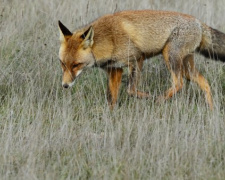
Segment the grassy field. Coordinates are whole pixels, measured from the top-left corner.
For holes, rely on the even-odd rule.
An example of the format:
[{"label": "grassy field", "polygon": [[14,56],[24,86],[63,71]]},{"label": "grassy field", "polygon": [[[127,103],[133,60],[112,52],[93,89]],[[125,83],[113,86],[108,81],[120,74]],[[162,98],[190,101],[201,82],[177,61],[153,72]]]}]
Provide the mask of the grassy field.
[{"label": "grassy field", "polygon": [[6,180],[10,179],[26,180],[44,179],[48,180],[67,179],[157,179],[225,179],[225,65],[200,56],[196,55],[197,67],[208,80],[211,86],[214,103],[214,111],[211,113],[205,102],[204,95],[195,83],[186,82],[182,91],[173,98],[159,105],[154,102],[155,98],[166,90],[171,85],[169,74],[160,55],[145,62],[140,90],[149,91],[152,95],[152,99],[144,100],[129,97],[126,92],[127,74],[123,75],[123,82],[118,105],[112,113],[108,110],[106,96],[106,76],[102,70],[96,69],[90,69],[81,75],[72,89],[64,90],[61,86],[61,68],[58,60],[59,36],[57,20],[60,20],[71,29],[75,29],[93,20],[102,15],[126,9],[157,9],[172,10],[191,14],[213,27],[225,32],[225,0],[214,1],[208,0],[171,1],[161,0],[109,0],[84,1],[72,0],[65,1],[59,0],[33,0],[1,0],[0,5],[0,180]]}]

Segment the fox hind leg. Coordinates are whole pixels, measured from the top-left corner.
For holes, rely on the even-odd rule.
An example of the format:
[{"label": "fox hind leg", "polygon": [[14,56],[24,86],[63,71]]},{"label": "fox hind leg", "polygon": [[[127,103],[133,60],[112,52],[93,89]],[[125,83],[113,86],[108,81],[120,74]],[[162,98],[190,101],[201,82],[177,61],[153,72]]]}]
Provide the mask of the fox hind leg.
[{"label": "fox hind leg", "polygon": [[187,79],[197,83],[201,89],[202,90],[205,92],[206,100],[211,110],[213,109],[213,103],[211,94],[211,90],[207,80],[201,75],[195,67],[194,64],[194,55],[192,54],[193,55],[189,55],[184,59],[183,63],[184,67],[184,75]]},{"label": "fox hind leg", "polygon": [[143,67],[144,56],[142,56],[136,63],[135,65],[130,65],[129,67],[130,69],[129,82],[127,91],[130,96],[135,96],[139,98],[148,98],[150,97],[149,93],[145,92],[138,91],[137,88],[139,84],[140,79],[141,71]]},{"label": "fox hind leg", "polygon": [[163,51],[163,54],[165,62],[171,74],[172,80],[172,86],[165,92],[163,96],[159,96],[157,100],[158,103],[162,101],[166,100],[170,98],[183,88],[183,80],[182,73],[183,69],[182,64],[182,58],[181,54],[177,53],[178,52],[173,52],[173,48],[171,48],[171,43],[168,43],[165,47]]}]

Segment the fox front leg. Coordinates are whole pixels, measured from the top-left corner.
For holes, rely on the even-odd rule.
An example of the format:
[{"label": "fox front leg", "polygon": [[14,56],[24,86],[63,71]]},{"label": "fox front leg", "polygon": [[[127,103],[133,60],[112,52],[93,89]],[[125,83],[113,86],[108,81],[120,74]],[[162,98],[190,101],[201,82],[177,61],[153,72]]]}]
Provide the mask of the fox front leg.
[{"label": "fox front leg", "polygon": [[108,103],[111,110],[113,109],[117,101],[118,96],[121,83],[122,76],[123,70],[122,68],[109,68],[107,69],[106,70],[106,71],[108,75],[108,82],[107,97]]},{"label": "fox front leg", "polygon": [[129,66],[130,72],[129,78],[129,82],[127,91],[130,96],[134,96],[140,98],[149,98],[150,96],[148,92],[142,92],[137,90],[138,84],[139,86],[141,72],[143,67],[144,56],[143,56],[135,63],[137,64],[131,65]]}]

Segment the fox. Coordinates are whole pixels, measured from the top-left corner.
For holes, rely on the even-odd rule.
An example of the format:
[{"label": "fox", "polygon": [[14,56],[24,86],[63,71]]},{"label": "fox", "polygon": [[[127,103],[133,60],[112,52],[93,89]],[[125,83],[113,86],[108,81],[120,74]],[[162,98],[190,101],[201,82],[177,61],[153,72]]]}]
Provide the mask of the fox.
[{"label": "fox", "polygon": [[208,26],[193,16],[177,12],[154,10],[127,10],[103,16],[77,30],[72,32],[58,20],[58,25],[60,33],[60,40],[59,57],[63,73],[62,78],[62,84],[63,88],[68,88],[72,86],[79,75],[86,69],[93,67],[97,67],[103,69],[106,73],[108,78],[107,93],[107,100],[110,110],[114,108],[118,99],[122,76],[124,67],[128,67],[129,72],[127,92],[130,96],[134,96],[140,98],[151,98],[150,93],[140,91],[137,89],[144,60],[149,59],[157,55],[162,54],[165,63],[171,75],[172,85],[165,93],[157,98],[157,102],[161,102],[172,97],[183,88],[183,78],[196,83],[205,94],[206,102],[211,110],[213,110],[213,102],[212,95],[209,83],[199,71],[195,68],[194,57],[197,52],[205,57],[218,61],[225,62],[225,34]]}]

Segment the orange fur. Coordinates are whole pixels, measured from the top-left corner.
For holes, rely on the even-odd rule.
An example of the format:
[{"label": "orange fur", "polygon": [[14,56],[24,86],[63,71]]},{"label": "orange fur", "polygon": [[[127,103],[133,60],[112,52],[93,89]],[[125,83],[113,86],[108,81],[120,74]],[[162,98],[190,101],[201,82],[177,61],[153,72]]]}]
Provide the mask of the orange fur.
[{"label": "orange fur", "polygon": [[118,97],[119,90],[121,83],[122,76],[123,70],[122,68],[109,68],[111,69],[106,69],[106,71],[108,75],[108,87],[107,96],[109,105],[111,109],[113,109]]}]

